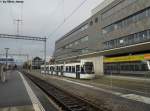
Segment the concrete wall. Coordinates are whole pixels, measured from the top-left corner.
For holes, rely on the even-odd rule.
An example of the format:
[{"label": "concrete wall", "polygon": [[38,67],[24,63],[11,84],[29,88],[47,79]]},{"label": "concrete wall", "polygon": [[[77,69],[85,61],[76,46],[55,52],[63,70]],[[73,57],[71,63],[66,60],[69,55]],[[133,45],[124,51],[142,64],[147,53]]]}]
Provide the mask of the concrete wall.
[{"label": "concrete wall", "polygon": [[95,8],[93,9],[92,10],[91,12],[93,16],[95,14],[98,12],[103,9],[114,1],[116,0],[105,0],[100,4]]}]

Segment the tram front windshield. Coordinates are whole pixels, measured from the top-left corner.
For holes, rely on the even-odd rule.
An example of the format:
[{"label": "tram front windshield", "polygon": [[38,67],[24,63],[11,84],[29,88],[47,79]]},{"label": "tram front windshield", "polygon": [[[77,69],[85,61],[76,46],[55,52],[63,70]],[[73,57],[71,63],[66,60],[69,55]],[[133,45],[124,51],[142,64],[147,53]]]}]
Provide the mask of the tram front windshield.
[{"label": "tram front windshield", "polygon": [[92,74],[95,72],[93,70],[94,66],[93,68],[93,63],[91,62],[85,62],[84,67],[85,73]]}]

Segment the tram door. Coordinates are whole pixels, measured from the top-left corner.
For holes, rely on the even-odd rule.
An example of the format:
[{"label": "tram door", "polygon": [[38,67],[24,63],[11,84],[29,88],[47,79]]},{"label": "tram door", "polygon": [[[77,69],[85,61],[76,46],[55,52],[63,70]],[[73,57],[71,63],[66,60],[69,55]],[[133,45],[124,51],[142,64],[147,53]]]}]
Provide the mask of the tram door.
[{"label": "tram door", "polygon": [[80,79],[80,65],[76,65],[76,78],[79,79]]}]

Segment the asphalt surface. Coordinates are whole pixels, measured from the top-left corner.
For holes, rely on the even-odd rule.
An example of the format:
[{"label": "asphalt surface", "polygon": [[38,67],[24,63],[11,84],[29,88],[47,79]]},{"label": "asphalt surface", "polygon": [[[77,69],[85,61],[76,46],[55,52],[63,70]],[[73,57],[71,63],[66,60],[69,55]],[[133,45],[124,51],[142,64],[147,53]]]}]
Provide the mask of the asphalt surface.
[{"label": "asphalt surface", "polygon": [[6,77],[7,81],[4,83],[1,82],[0,85],[0,107],[16,106],[31,105],[32,105],[31,101],[29,97],[22,81],[18,73],[14,72],[9,72],[7,78]]},{"label": "asphalt surface", "polygon": [[[20,73],[16,71],[9,71],[7,77],[7,81],[4,83],[0,82],[0,111],[32,111],[36,111],[34,107],[33,102],[27,91],[26,87],[20,75],[22,73]],[[41,104],[43,106],[44,110],[45,111],[58,111],[58,109],[51,103],[49,99],[44,93],[41,89],[40,89],[31,81],[26,77],[24,75],[22,76],[26,79],[25,80],[33,91]]]}]

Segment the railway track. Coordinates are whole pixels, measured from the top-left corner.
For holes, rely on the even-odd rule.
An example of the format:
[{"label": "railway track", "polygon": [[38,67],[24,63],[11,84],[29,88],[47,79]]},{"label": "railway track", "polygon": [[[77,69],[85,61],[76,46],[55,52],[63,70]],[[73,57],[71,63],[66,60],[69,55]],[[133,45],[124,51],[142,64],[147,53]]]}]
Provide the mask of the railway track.
[{"label": "railway track", "polygon": [[33,82],[41,89],[54,101],[60,106],[63,111],[112,111],[110,110],[109,110],[105,108],[100,108],[97,106],[79,97],[73,95],[53,85],[43,80],[38,78],[31,75],[26,72],[23,72],[25,75],[26,76]]}]

